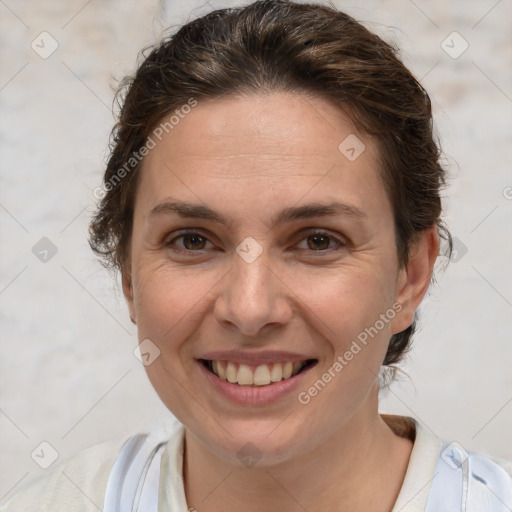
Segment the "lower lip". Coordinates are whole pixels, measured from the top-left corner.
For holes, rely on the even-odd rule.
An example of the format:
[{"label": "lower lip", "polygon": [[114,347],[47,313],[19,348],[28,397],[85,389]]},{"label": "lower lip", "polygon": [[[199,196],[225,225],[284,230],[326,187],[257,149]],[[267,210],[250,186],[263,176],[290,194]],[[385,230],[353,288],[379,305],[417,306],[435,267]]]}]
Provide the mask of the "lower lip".
[{"label": "lower lip", "polygon": [[296,375],[287,379],[264,386],[242,386],[225,381],[207,369],[201,362],[197,362],[203,374],[211,385],[223,396],[234,402],[241,404],[253,405],[264,405],[274,403],[296,391],[305,376],[315,365],[310,366]]}]

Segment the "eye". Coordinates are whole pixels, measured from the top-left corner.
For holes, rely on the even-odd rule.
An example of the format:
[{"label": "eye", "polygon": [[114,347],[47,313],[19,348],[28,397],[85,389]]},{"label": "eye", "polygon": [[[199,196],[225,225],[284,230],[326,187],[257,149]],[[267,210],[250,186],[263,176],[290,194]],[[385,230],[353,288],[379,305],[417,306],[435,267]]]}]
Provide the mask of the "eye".
[{"label": "eye", "polygon": [[[204,245],[208,242],[207,238],[195,231],[188,231],[184,232],[170,240],[165,242],[165,247],[170,247],[179,252],[184,251],[200,251],[205,249]],[[182,239],[184,247],[179,247],[175,248],[175,241]]]},{"label": "eye", "polygon": [[333,248],[333,246],[329,247],[330,242],[334,242],[334,246],[338,246],[339,250],[343,248],[348,244],[346,242],[338,238],[327,232],[323,231],[316,230],[305,237],[301,240],[306,241],[307,248],[304,249],[314,252],[324,252],[328,250]]},{"label": "eye", "polygon": [[[165,246],[177,252],[197,252],[209,249],[205,245],[211,242],[204,236],[196,231],[186,231],[165,242]],[[306,247],[302,249],[318,253],[331,252],[330,249],[337,246],[340,250],[347,246],[347,242],[327,232],[319,230],[315,231],[302,238],[301,243],[306,242]],[[182,247],[176,245],[178,240],[182,241]]]}]

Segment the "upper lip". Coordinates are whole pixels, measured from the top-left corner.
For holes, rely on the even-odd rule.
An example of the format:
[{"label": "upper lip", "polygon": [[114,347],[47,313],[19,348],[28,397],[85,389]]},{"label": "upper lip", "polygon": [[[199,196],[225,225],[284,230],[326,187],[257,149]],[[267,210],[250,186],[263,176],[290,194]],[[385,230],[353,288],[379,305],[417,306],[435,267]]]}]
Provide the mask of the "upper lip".
[{"label": "upper lip", "polygon": [[301,361],[316,359],[312,356],[290,352],[282,351],[272,351],[266,350],[257,352],[238,349],[236,350],[218,351],[214,351],[203,354],[199,359],[217,361],[226,361],[236,363],[252,365],[275,363],[281,363]]}]

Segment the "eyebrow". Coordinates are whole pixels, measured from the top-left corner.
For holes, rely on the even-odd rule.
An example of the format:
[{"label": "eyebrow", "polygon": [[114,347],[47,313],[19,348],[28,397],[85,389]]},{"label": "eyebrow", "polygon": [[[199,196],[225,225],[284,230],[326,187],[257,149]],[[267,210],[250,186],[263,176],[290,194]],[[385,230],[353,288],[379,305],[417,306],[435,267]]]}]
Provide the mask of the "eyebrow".
[{"label": "eyebrow", "polygon": [[[343,216],[358,219],[362,219],[366,218],[366,214],[361,210],[355,206],[337,202],[325,203],[313,203],[300,206],[289,207],[284,209],[271,219],[271,228],[297,220],[306,219],[314,217]],[[179,201],[167,201],[157,205],[150,210],[148,214],[148,218],[163,214],[176,214],[183,218],[203,219],[212,221],[227,226],[231,225],[229,219],[205,205],[195,204]]]}]

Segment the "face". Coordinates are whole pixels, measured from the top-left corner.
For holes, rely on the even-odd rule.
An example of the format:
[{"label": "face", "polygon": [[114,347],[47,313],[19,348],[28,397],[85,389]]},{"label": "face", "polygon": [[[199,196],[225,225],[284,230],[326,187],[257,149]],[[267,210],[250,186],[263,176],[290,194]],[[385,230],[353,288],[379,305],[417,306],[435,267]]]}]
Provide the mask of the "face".
[{"label": "face", "polygon": [[122,281],[132,320],[137,324],[139,337],[158,356],[146,368],[150,381],[166,406],[202,444],[220,456],[234,461],[248,441],[257,447],[268,464],[307,453],[356,419],[376,412],[375,403],[379,372],[391,335],[406,328],[428,285],[428,272],[398,268],[392,209],[380,176],[376,141],[358,132],[347,116],[326,100],[287,92],[264,96],[234,97],[201,101],[164,136],[145,158],[136,196],[130,258]]}]

